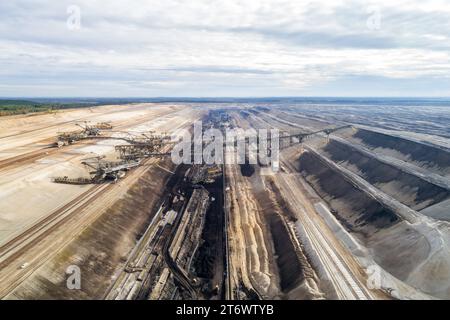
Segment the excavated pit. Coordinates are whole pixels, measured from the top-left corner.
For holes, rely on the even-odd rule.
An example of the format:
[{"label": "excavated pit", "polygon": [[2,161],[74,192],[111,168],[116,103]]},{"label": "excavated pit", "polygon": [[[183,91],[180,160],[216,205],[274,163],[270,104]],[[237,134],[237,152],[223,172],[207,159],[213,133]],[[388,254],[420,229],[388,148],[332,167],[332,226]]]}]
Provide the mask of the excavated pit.
[{"label": "excavated pit", "polygon": [[[111,283],[112,277],[118,268],[124,265],[130,252],[147,227],[157,210],[164,191],[161,186],[166,184],[170,176],[168,172],[157,167],[152,167],[130,188],[126,194],[111,207],[98,219],[53,258],[12,292],[9,297],[15,299],[102,299],[108,287]],[[69,290],[66,286],[66,268],[70,265],[76,265],[80,267],[81,273],[81,290]],[[169,159],[160,165],[171,168],[173,165]]]}]

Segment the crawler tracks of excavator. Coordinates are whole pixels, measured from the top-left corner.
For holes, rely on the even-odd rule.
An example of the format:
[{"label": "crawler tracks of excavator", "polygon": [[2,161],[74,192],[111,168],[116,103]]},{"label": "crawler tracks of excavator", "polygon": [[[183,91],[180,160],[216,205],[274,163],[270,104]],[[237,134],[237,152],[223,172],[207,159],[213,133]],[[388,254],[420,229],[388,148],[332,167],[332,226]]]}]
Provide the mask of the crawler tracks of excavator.
[{"label": "crawler tracks of excavator", "polygon": [[0,169],[2,169],[9,168],[13,166],[17,166],[37,160],[45,156],[56,153],[59,150],[52,148],[47,147],[42,149],[41,149],[26,153],[27,154],[19,155],[2,160],[0,160]]}]

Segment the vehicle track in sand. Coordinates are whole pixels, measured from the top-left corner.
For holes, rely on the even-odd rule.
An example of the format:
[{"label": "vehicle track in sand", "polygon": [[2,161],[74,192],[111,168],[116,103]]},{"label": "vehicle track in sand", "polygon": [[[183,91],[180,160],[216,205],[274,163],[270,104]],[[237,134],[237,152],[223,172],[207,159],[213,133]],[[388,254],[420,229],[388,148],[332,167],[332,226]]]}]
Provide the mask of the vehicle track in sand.
[{"label": "vehicle track in sand", "polygon": [[70,215],[59,221],[66,213],[79,207],[83,202],[96,197],[98,192],[110,185],[95,185],[77,197],[60,208],[54,211],[36,223],[20,234],[1,246],[0,247],[0,270],[18,255],[6,256],[11,252],[18,247],[19,247],[23,250],[29,249],[32,245],[33,241],[37,241],[41,238],[46,236],[52,229],[44,229],[53,223],[56,223],[52,228],[56,228],[70,218]]}]

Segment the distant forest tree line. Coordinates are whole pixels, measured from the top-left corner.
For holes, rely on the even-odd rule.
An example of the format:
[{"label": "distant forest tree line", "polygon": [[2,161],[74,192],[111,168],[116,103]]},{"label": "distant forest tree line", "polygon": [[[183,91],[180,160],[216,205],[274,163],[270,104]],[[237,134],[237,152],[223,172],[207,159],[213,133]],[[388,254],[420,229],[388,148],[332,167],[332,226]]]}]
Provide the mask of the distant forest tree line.
[{"label": "distant forest tree line", "polygon": [[4,116],[13,115],[33,113],[40,112],[51,112],[62,109],[75,108],[79,108],[92,106],[92,103],[75,103],[71,102],[67,103],[57,103],[43,102],[39,102],[24,100],[0,100],[0,116]]}]

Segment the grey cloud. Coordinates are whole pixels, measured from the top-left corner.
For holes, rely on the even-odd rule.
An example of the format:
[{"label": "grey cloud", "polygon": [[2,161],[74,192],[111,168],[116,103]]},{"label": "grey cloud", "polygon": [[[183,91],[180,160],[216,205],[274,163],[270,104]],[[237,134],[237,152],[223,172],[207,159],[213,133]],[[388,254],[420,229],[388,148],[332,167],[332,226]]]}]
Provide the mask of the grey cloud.
[{"label": "grey cloud", "polygon": [[[186,93],[191,89],[224,94],[224,90],[240,93],[246,88],[251,96],[253,92],[295,93],[315,85],[355,75],[367,75],[390,78],[401,77],[437,77],[450,69],[450,21],[448,12],[418,10],[414,7],[381,7],[381,30],[367,30],[366,21],[369,15],[366,1],[346,1],[345,5],[335,6],[328,1],[314,1],[304,5],[300,2],[272,1],[268,6],[254,7],[249,2],[229,1],[116,1],[112,2],[83,0],[73,1],[16,0],[0,2],[0,97],[4,88],[20,87],[21,83],[28,86],[53,86],[89,89],[88,83],[98,90],[117,81],[117,87],[126,92],[139,93],[153,83],[163,94],[175,87]],[[67,4],[79,4],[82,10],[82,31],[72,32],[66,28]],[[427,84],[439,81],[442,77],[422,82]],[[317,53],[329,59],[315,59]],[[364,61],[364,54],[370,56]]]}]

